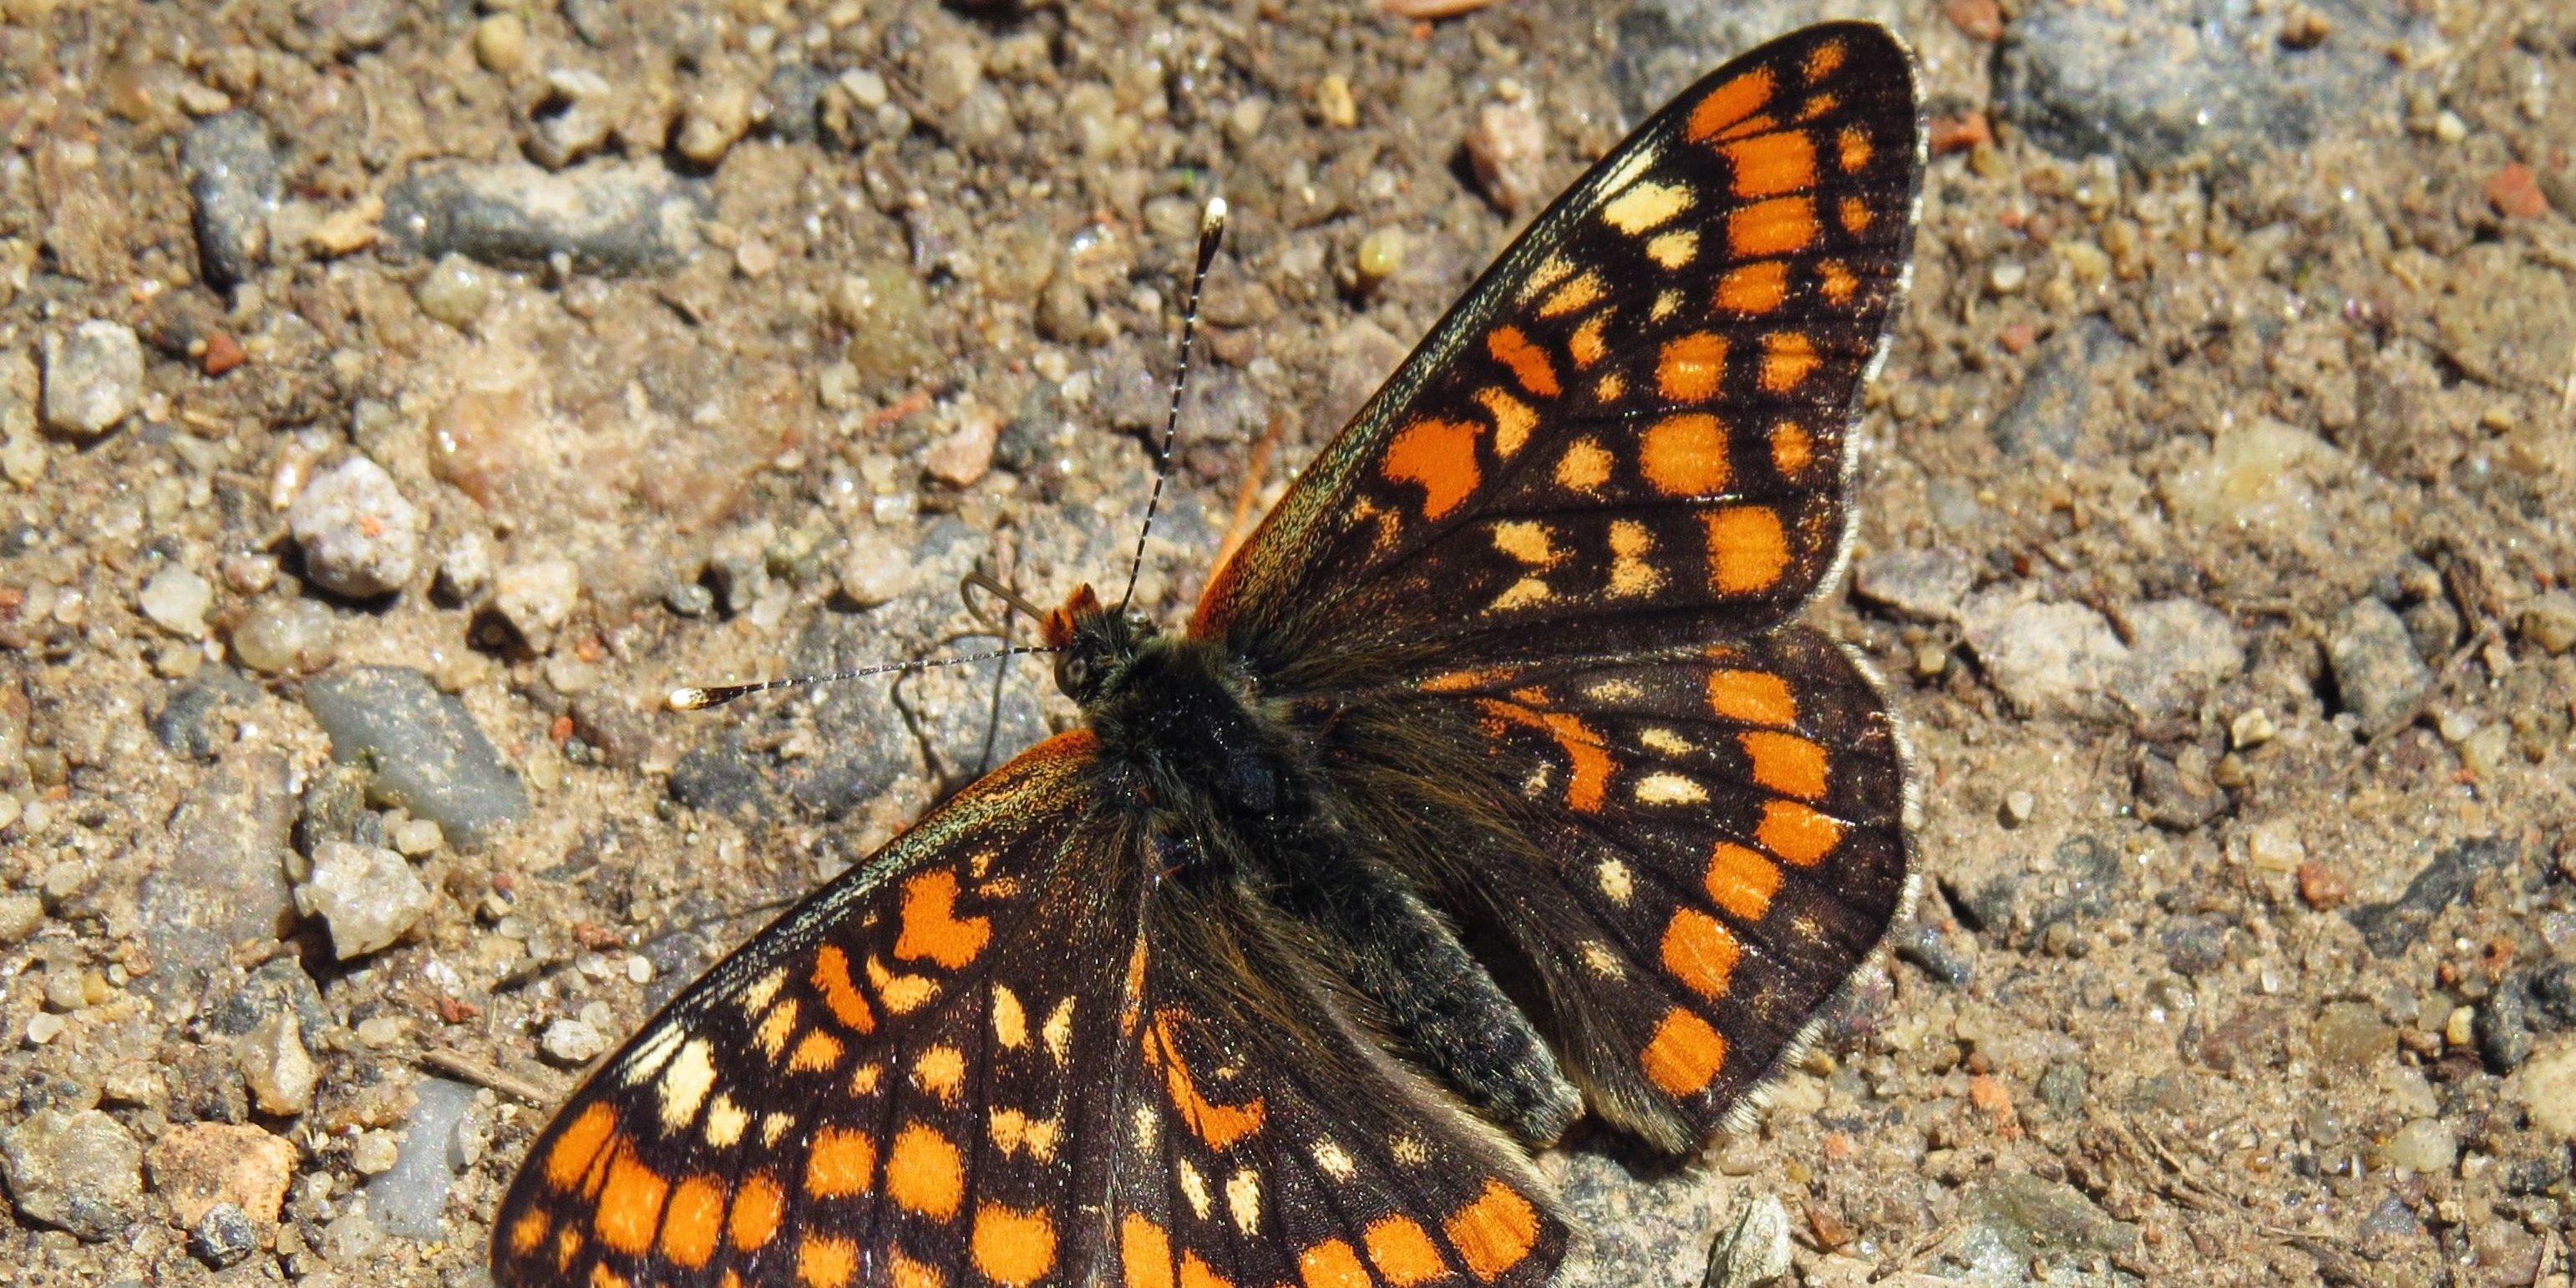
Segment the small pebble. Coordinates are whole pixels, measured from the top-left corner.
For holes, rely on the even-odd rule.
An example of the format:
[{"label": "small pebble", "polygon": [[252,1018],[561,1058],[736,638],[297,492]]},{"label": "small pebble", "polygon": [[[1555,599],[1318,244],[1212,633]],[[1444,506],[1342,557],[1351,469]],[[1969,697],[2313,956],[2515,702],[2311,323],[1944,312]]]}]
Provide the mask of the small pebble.
[{"label": "small pebble", "polygon": [[524,21],[515,13],[497,13],[484,18],[476,25],[474,43],[477,60],[489,71],[504,75],[521,71],[529,63],[529,39]]},{"label": "small pebble", "polygon": [[1334,72],[1322,78],[1315,91],[1315,104],[1318,114],[1324,123],[1335,128],[1351,128],[1357,124],[1358,112],[1348,77]]},{"label": "small pebble", "polygon": [[91,871],[87,863],[77,859],[63,859],[47,866],[40,880],[39,888],[48,904],[58,905],[78,895],[88,887],[91,877]]},{"label": "small pebble", "polygon": [[423,313],[438,321],[462,330],[479,318],[491,300],[492,286],[489,276],[476,262],[460,254],[449,253],[438,260],[413,287],[413,299]]},{"label": "small pebble", "polygon": [[138,605],[146,617],[165,630],[184,639],[203,637],[206,630],[205,615],[213,603],[213,588],[204,578],[182,565],[173,563],[164,566],[145,584],[138,597]]},{"label": "small pebble", "polygon": [[533,651],[544,652],[550,649],[556,632],[568,621],[580,597],[579,569],[568,560],[552,559],[508,565],[493,577],[493,604]]},{"label": "small pebble", "polygon": [[403,1025],[399,1018],[390,1015],[379,1014],[360,1021],[354,1030],[361,1044],[374,1049],[382,1049],[395,1045],[403,1038]]},{"label": "small pebble", "polygon": [[2392,1135],[2386,1148],[2387,1165],[2399,1170],[2421,1174],[2447,1173],[2457,1162],[2458,1142],[2454,1129],[2443,1120],[2431,1118],[2419,1118],[2404,1124]]},{"label": "small pebble", "polygon": [[333,626],[331,611],[314,601],[302,599],[280,600],[264,600],[235,631],[231,640],[234,653],[244,665],[265,674],[318,670],[332,660],[333,652],[329,642]]},{"label": "small pebble", "polygon": [[720,161],[751,124],[752,90],[742,85],[728,82],[712,86],[693,94],[676,142],[677,150],[690,161],[702,166],[711,166]]},{"label": "small pebble", "polygon": [[48,1044],[65,1030],[67,1023],[61,1015],[51,1012],[41,1012],[28,1020],[25,1032],[26,1040],[30,1045],[41,1046]]},{"label": "small pebble", "polygon": [[2445,741],[2455,744],[2464,742],[2478,731],[2479,723],[2474,714],[2456,709],[2443,712],[2437,722],[2437,730]]},{"label": "small pebble", "polygon": [[2466,121],[2455,112],[2445,108],[2434,119],[2432,132],[2439,141],[2448,144],[2457,144],[2465,139],[2468,129]]},{"label": "small pebble", "polygon": [[2017,826],[2027,823],[2034,813],[2036,802],[2033,793],[2022,790],[2007,792],[2003,802],[2003,817],[2010,825]]},{"label": "small pebble", "polygon": [[2576,647],[2576,594],[2559,589],[2536,596],[2524,605],[2519,620],[2520,635],[2526,640],[2551,654],[2563,654]]},{"label": "small pebble", "polygon": [[219,575],[227,588],[244,595],[255,595],[268,589],[275,583],[278,567],[274,556],[256,553],[237,553],[223,557],[218,566]]},{"label": "small pebble", "polygon": [[69,335],[53,334],[45,337],[43,415],[47,426],[79,438],[96,437],[127,417],[140,403],[145,365],[140,341],[132,327],[117,322],[94,320],[79,324]]},{"label": "small pebble", "polygon": [[654,969],[649,959],[639,955],[630,955],[625,962],[625,975],[629,982],[639,986],[648,984],[654,976]]},{"label": "small pebble", "polygon": [[1948,650],[1938,645],[1926,644],[1916,650],[1913,661],[1913,667],[1917,676],[1926,679],[1935,679],[1945,674],[1949,667],[1950,655]]},{"label": "small pebble", "polygon": [[[22,894],[0,895],[0,947],[14,946],[30,937],[44,922],[44,910],[42,902],[36,895]],[[15,807],[15,797],[0,793],[0,797]]]},{"label": "small pebble", "polygon": [[2027,266],[2017,260],[2004,259],[1997,261],[1990,266],[1987,276],[1987,288],[1993,295],[2006,296],[2018,293],[2027,284],[2028,274]]},{"label": "small pebble", "polygon": [[976,409],[969,412],[960,426],[933,445],[925,460],[925,471],[931,478],[955,488],[966,488],[983,478],[991,467],[1001,427],[1000,419],[987,411]]},{"label": "small pebble", "polygon": [[2237,715],[2230,725],[2231,744],[2237,749],[2245,750],[2260,746],[2277,736],[2278,730],[2273,718],[2262,708],[2252,708]]},{"label": "small pebble", "polygon": [[540,1048],[546,1058],[560,1065],[575,1066],[585,1064],[605,1051],[607,1040],[590,1024],[575,1017],[552,1021],[540,1037]]},{"label": "small pebble", "polygon": [[260,1112],[280,1116],[298,1115],[310,1108],[317,1080],[317,1069],[303,1041],[300,1023],[292,1006],[283,1006],[267,1015],[251,1031],[237,1040],[233,1049],[236,1063]]},{"label": "small pebble", "polygon": [[374,1176],[390,1170],[396,1163],[399,1153],[399,1142],[392,1132],[379,1129],[361,1133],[350,1152],[351,1167],[363,1175]]},{"label": "small pebble", "polygon": [[238,1204],[220,1202],[210,1207],[190,1231],[189,1240],[191,1252],[212,1268],[220,1270],[239,1263],[257,1250],[257,1231],[249,1215]]},{"label": "small pebble", "polygon": [[1406,235],[1401,228],[1389,226],[1374,229],[1363,237],[1354,259],[1354,268],[1363,289],[1372,287],[1394,274],[1401,266],[1406,246]]},{"label": "small pebble", "polygon": [[[871,607],[891,601],[910,591],[916,583],[919,574],[910,549],[882,530],[871,526],[854,530],[845,548],[839,585],[843,593],[862,607]],[[692,582],[690,586],[703,592],[705,588]]]},{"label": "small pebble", "polygon": [[2296,872],[2306,860],[2306,848],[2298,836],[2295,824],[2287,820],[2272,820],[2251,828],[2246,841],[2246,854],[2253,866],[2266,871]]},{"label": "small pebble", "polygon": [[1472,168],[1488,200],[1507,215],[1530,209],[1549,194],[1545,171],[1547,127],[1526,108],[1503,104],[1490,104],[1483,108],[1463,141]]},{"label": "small pebble", "polygon": [[327,591],[355,597],[369,597],[398,589],[411,578],[419,556],[419,513],[384,468],[365,456],[355,456],[313,478],[295,497],[288,511],[288,523],[303,553],[308,577]]},{"label": "small pebble", "polygon": [[311,878],[295,890],[296,901],[307,913],[325,918],[337,957],[342,961],[378,951],[399,940],[429,909],[433,897],[401,855],[391,850],[330,840],[316,849]]},{"label": "small pebble", "polygon": [[2445,1041],[2455,1047],[2468,1047],[2475,1041],[2476,1007],[2469,1005],[2460,1005],[2452,1008],[2444,1022],[2443,1031]]},{"label": "small pebble", "polygon": [[2312,859],[2298,865],[2297,876],[2301,897],[2312,907],[2321,911],[2330,910],[2341,905],[2349,896],[2349,885],[2334,868]]},{"label": "small pebble", "polygon": [[445,839],[440,825],[431,819],[409,819],[390,829],[388,838],[394,849],[408,857],[419,857],[433,853],[443,846]]}]

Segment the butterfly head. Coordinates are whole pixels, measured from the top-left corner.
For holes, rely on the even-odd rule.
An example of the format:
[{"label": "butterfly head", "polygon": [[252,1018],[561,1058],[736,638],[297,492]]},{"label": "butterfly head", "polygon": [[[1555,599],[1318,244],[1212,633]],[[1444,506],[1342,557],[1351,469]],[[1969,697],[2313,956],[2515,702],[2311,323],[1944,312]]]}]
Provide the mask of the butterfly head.
[{"label": "butterfly head", "polygon": [[1058,608],[1047,613],[1041,627],[1046,644],[1057,651],[1056,678],[1061,692],[1085,706],[1093,705],[1132,666],[1143,644],[1156,633],[1154,627],[1143,619],[1104,607],[1091,585],[1083,583]]}]

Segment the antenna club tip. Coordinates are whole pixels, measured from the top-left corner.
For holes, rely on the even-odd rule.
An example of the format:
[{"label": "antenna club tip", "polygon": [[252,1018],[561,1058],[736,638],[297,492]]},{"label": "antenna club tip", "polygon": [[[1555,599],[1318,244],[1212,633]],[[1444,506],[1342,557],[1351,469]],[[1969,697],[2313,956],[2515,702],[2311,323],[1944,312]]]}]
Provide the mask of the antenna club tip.
[{"label": "antenna club tip", "polygon": [[675,688],[668,694],[667,701],[670,708],[676,711],[692,711],[704,708],[710,703],[710,696],[707,690],[694,686]]},{"label": "antenna club tip", "polygon": [[1210,198],[1203,213],[1202,230],[1210,230],[1221,228],[1227,220],[1229,211],[1228,204],[1222,196]]}]

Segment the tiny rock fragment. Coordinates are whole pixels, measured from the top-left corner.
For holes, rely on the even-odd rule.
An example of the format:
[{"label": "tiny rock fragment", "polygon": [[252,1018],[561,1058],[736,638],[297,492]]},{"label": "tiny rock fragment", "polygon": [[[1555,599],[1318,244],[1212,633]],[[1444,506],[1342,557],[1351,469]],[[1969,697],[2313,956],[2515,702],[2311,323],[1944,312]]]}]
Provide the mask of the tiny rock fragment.
[{"label": "tiny rock fragment", "polygon": [[261,1020],[252,1030],[236,1041],[235,1058],[260,1112],[280,1116],[295,1116],[310,1108],[317,1078],[316,1066],[304,1044],[299,1021],[293,1007],[280,1007]]},{"label": "tiny rock fragment", "polygon": [[332,840],[317,848],[309,881],[295,889],[297,903],[309,913],[326,919],[336,956],[343,960],[376,952],[397,942],[429,909],[433,896],[399,853],[389,849]]},{"label": "tiny rock fragment", "polygon": [[206,632],[205,615],[213,605],[213,588],[207,580],[181,564],[172,563],[163,567],[146,582],[138,596],[138,606],[148,619],[172,634],[185,639],[201,638]]},{"label": "tiny rock fragment", "polygon": [[411,578],[419,554],[419,514],[388,472],[370,458],[356,455],[309,481],[289,506],[288,524],[305,556],[307,574],[315,583],[338,594],[365,598],[398,589]]},{"label": "tiny rock fragment", "polygon": [[1545,166],[1546,128],[1534,113],[1522,107],[1506,104],[1488,104],[1479,114],[1464,143],[1471,165],[1487,198],[1508,216],[1532,209],[1547,195]]},{"label": "tiny rock fragment", "polygon": [[933,446],[925,461],[926,472],[935,480],[960,489],[970,486],[985,476],[991,468],[1001,426],[999,418],[988,411],[976,409],[970,411],[961,425]]},{"label": "tiny rock fragment", "polygon": [[1974,40],[1991,42],[2001,38],[2004,28],[2003,14],[1997,0],[1946,0],[1943,7],[1945,15],[1962,33]]},{"label": "tiny rock fragment", "polygon": [[568,621],[580,597],[579,569],[568,560],[554,559],[511,564],[492,577],[493,604],[534,651],[544,652],[551,648],[556,632]]},{"label": "tiny rock fragment", "polygon": [[133,328],[118,322],[94,320],[81,323],[67,334],[47,334],[44,343],[44,382],[43,413],[46,424],[59,432],[79,438],[93,438],[116,425],[135,410],[141,400],[144,362],[139,338]]},{"label": "tiny rock fragment", "polygon": [[2301,896],[2308,905],[2321,911],[2330,910],[2341,905],[2349,896],[2349,885],[2334,868],[2318,860],[2310,859],[2298,864],[2297,875]]},{"label": "tiny rock fragment", "polygon": [[1325,124],[1337,128],[1351,128],[1357,124],[1358,116],[1356,104],[1349,80],[1341,73],[1332,73],[1322,78],[1316,86],[1314,101],[1318,115]]}]

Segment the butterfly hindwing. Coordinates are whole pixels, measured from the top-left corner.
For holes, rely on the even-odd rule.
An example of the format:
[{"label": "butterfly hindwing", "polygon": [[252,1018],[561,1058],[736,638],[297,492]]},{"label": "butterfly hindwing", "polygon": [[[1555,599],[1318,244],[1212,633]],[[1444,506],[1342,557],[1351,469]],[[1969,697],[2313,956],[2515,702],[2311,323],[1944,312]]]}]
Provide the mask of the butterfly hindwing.
[{"label": "butterfly hindwing", "polygon": [[1097,1074],[1117,1064],[1119,999],[1136,936],[1143,875],[1106,824],[1092,783],[1090,735],[1066,734],[1039,746],[950,802],[875,858],[789,913],[674,1001],[590,1078],[538,1139],[494,1222],[494,1277],[504,1285],[956,1284],[977,1281],[1025,1284],[1080,1271],[1101,1246],[1078,1200],[1107,1186],[1100,1139],[1110,1131],[1124,1084]]},{"label": "butterfly hindwing", "polygon": [[1701,81],[1647,123],[1538,219],[1467,294],[1277,507],[1203,598],[1192,631],[1265,661],[1281,684],[1339,685],[1357,660],[1384,673],[1415,665],[1553,655],[1578,621],[1585,641],[1612,652],[1759,630],[1786,617],[1824,580],[1844,546],[1848,424],[1903,287],[1920,172],[1921,133],[1909,54],[1878,27],[1836,22],[1783,37]]}]

